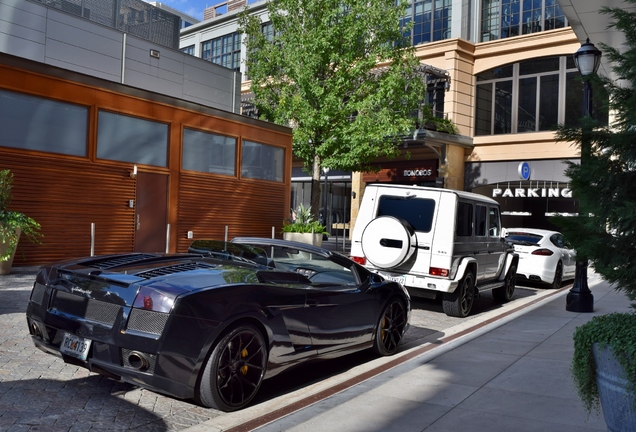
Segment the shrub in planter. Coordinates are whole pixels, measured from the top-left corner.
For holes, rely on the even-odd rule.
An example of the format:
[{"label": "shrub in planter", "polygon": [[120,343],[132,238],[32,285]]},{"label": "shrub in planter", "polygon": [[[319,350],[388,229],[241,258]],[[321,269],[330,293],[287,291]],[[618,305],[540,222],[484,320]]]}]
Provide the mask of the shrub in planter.
[{"label": "shrub in planter", "polygon": [[301,203],[294,211],[295,215],[295,219],[291,221],[285,221],[282,229],[283,237],[287,240],[298,241],[315,245],[316,246],[321,246],[323,235],[328,234],[324,225],[314,219],[311,210],[311,206],[306,207]]},{"label": "shrub in planter", "polygon": [[11,192],[13,181],[13,175],[8,169],[0,170],[0,244],[4,244],[7,248],[0,255],[0,262],[8,261],[12,258],[18,243],[21,234],[34,243],[39,243],[41,235],[40,230],[40,224],[33,219],[20,212],[14,211],[8,209],[12,197]]},{"label": "shrub in planter", "polygon": [[[584,325],[577,327],[574,334],[574,355],[571,366],[571,370],[577,391],[588,412],[594,411],[598,412],[600,407],[599,389],[597,382],[597,370],[592,347],[597,343],[597,349],[601,350],[606,347],[610,347],[618,363],[622,366],[627,384],[626,393],[636,394],[636,313],[613,313],[600,316],[596,316]],[[636,397],[630,401],[632,409],[636,409]]]}]

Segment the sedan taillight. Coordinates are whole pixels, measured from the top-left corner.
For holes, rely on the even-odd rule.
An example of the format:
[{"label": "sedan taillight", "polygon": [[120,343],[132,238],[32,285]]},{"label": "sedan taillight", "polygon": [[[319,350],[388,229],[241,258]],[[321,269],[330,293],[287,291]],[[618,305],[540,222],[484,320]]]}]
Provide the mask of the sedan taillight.
[{"label": "sedan taillight", "polygon": [[549,256],[553,255],[553,251],[550,250],[545,248],[541,248],[536,250],[531,253],[532,255]]}]

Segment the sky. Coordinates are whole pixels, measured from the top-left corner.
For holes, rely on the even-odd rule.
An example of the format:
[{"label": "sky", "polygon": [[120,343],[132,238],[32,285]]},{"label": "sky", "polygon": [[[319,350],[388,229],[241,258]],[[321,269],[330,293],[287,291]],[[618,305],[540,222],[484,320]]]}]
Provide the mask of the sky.
[{"label": "sky", "polygon": [[206,7],[213,6],[224,2],[224,0],[163,0],[158,2],[191,16],[201,21],[203,20],[203,12]]}]

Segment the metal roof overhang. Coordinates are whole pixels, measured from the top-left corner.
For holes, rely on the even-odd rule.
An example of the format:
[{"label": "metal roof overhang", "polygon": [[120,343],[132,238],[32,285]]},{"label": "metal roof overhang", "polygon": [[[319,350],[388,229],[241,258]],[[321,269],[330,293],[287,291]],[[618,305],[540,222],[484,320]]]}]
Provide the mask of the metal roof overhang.
[{"label": "metal roof overhang", "polygon": [[[625,38],[624,34],[613,28],[608,28],[612,18],[606,14],[600,14],[599,11],[603,6],[620,8],[632,12],[636,12],[636,5],[620,0],[557,0],[567,18],[570,25],[581,43],[585,42],[587,38],[598,48],[602,50],[599,44],[603,43],[620,51],[624,49]],[[610,61],[603,55],[598,73],[613,79],[617,78],[612,71]]]}]

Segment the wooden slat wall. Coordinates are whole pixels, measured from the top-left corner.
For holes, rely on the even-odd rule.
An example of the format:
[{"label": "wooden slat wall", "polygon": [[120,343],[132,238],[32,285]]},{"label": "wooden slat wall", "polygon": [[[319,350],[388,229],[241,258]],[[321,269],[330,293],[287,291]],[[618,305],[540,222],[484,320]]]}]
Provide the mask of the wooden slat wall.
[{"label": "wooden slat wall", "polygon": [[[289,217],[288,210],[280,204],[288,201],[289,188],[283,183],[268,182],[207,175],[203,176],[192,173],[182,172],[180,177],[177,236],[177,249],[185,252],[192,241],[198,239],[224,239],[226,225],[229,239],[238,236],[250,236],[271,237],[273,226],[276,238],[282,238],[280,232],[284,218]],[[187,231],[193,231],[195,239],[187,239]]]},{"label": "wooden slat wall", "polygon": [[[138,170],[146,172],[159,172],[169,176],[168,221],[171,225],[170,251],[185,252],[191,242],[187,237],[187,231],[193,231],[196,238],[223,238],[226,224],[229,228],[229,236],[271,236],[273,225],[278,238],[284,218],[289,216],[292,134],[275,127],[261,126],[240,117],[229,119],[213,115],[144,98],[28,71],[0,64],[0,88],[89,106],[89,132],[86,158],[3,147],[0,133],[0,169],[10,168],[14,175],[13,199],[10,209],[20,211],[42,224],[43,244],[37,245],[21,239],[14,262],[15,266],[42,265],[53,261],[89,255],[91,251],[91,223],[95,223],[95,255],[134,251],[135,209],[128,206],[129,200],[136,200],[136,180],[130,177],[131,163],[98,160],[96,156],[97,112],[101,109],[137,116],[169,124],[168,167],[140,165]],[[181,173],[181,140],[184,126],[234,137],[282,147],[285,151],[284,181],[280,183],[198,173]]]},{"label": "wooden slat wall", "polygon": [[14,177],[10,209],[22,212],[39,222],[42,227],[42,245],[33,244],[21,238],[14,261],[14,266],[37,265],[56,260],[89,255],[91,250],[91,223],[95,223],[95,254],[104,254],[132,250],[134,230],[134,209],[128,208],[128,199],[135,199],[135,181],[129,177],[129,167],[98,164],[82,160],[73,160],[15,153],[0,147],[1,167],[10,169]]}]

